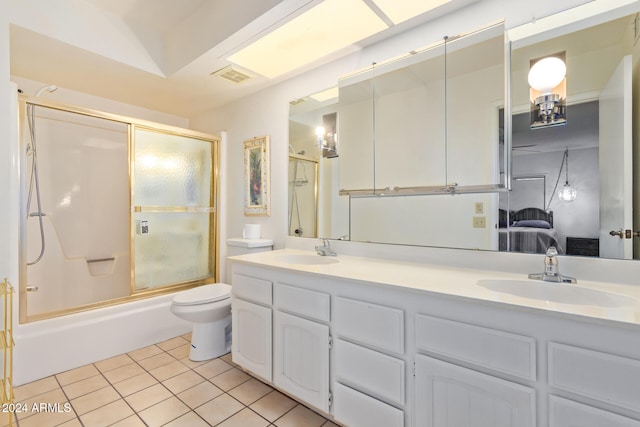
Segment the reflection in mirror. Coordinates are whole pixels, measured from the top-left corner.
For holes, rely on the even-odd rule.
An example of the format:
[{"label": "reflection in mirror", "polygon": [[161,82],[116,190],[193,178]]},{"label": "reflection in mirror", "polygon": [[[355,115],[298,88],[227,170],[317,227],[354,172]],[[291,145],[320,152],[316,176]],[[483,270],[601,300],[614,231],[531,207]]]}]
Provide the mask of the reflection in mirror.
[{"label": "reflection in mirror", "polygon": [[[504,30],[501,24],[460,37],[452,37],[429,48],[340,81],[340,139],[341,165],[340,186],[342,194],[348,194],[350,199],[350,236],[351,240],[427,246],[442,246],[481,249],[497,249],[497,211],[490,206],[497,206],[496,193],[481,192],[463,193],[473,187],[485,184],[495,188],[500,185],[498,120],[499,108],[504,106]],[[366,139],[369,122],[373,131],[370,139]]]},{"label": "reflection in mirror", "polygon": [[338,238],[348,233],[348,199],[338,196],[339,146],[336,129],[339,118],[337,114],[338,91],[336,87],[290,102],[289,131],[289,204],[288,221],[289,235],[301,237],[319,237]]},{"label": "reflection in mirror", "polygon": [[[547,246],[555,245],[561,254],[633,259],[632,238],[626,239],[626,230],[633,231],[632,116],[632,82],[638,79],[632,76],[632,69],[638,58],[637,36],[634,32],[638,2],[632,5],[608,11],[606,15],[585,16],[579,12],[593,8],[579,7],[572,11],[573,18],[560,19],[561,25],[544,35],[537,34],[536,25],[544,28],[545,23],[528,24],[509,31],[513,41],[511,81],[513,106],[512,116],[513,182],[511,193],[501,195],[499,215],[508,218],[500,229],[501,249],[522,252],[545,253]],[[534,108],[527,79],[532,59],[552,56],[564,52],[566,64],[566,77],[563,83],[566,94],[566,125],[531,129],[529,111]],[[540,207],[541,188],[524,185],[515,179],[520,176],[544,176],[543,203]],[[567,183],[578,191],[575,200],[565,201],[557,197]],[[531,36],[519,36],[528,30]],[[541,208],[540,212],[528,208]]]},{"label": "reflection in mirror", "polygon": [[[474,45],[488,40],[476,40],[469,48],[467,80],[476,84],[466,86],[462,65],[455,66],[455,38],[451,37],[446,98],[443,56],[441,42],[430,49],[431,56],[412,55],[341,80],[339,104],[334,98],[329,105],[309,100],[291,107],[292,153],[311,152],[294,134],[294,128],[304,123],[306,144],[317,147],[315,128],[321,126],[323,114],[338,112],[338,158],[319,160],[318,203],[318,237],[336,238],[347,234],[352,240],[451,247],[514,250],[537,253],[551,242],[540,230],[526,232],[535,239],[548,241],[529,247],[512,245],[506,228],[515,220],[546,220],[558,246],[564,254],[628,259],[640,257],[640,239],[634,237],[640,225],[640,196],[634,199],[633,180],[640,181],[632,172],[633,146],[639,143],[633,119],[630,96],[633,90],[623,85],[640,87],[630,70],[638,67],[637,2],[611,2],[598,0],[507,31],[513,49],[503,57],[511,60],[509,80],[511,106],[492,95],[480,100],[478,94],[499,93],[498,87],[490,89],[488,79],[497,76],[498,63],[482,65],[491,56],[475,55]],[[564,52],[566,67],[564,102],[567,125],[531,130],[532,90],[527,80],[532,60]],[[400,187],[453,184],[468,185],[484,184],[497,175],[495,183],[512,184],[513,192],[493,194],[463,194],[436,196],[386,197]],[[513,167],[504,166],[512,153],[494,162],[496,140],[511,140],[511,124],[513,128]],[[362,198],[337,195],[341,189],[385,192],[386,196]],[[577,198],[568,204],[557,197],[567,180],[577,191]],[[501,115],[495,111],[503,106],[509,111],[508,130],[502,134]],[[506,179],[511,173],[513,177],[544,177],[528,187],[523,181]],[[468,180],[463,174],[482,164],[489,165]],[[635,96],[633,108],[640,109],[640,96]],[[428,64],[440,61],[428,75]],[[394,74],[403,75],[397,82],[390,78]],[[421,81],[423,89],[412,89]],[[446,138],[447,145],[434,142]]]},{"label": "reflection in mirror", "polygon": [[[311,153],[319,159],[318,237],[346,238],[357,241],[498,250],[497,232],[497,195],[478,188],[481,184],[494,189],[501,186],[498,125],[499,108],[504,107],[505,77],[504,54],[504,26],[500,24],[463,36],[452,37],[416,52],[343,78],[339,82],[339,100],[319,102],[311,95],[290,105],[290,152],[295,155],[303,150],[308,157]],[[318,138],[314,130],[333,112],[337,113],[338,132],[337,157],[328,160],[320,156],[320,148],[327,138]],[[290,235],[298,235],[295,221],[290,221]],[[296,218],[297,206],[290,202],[291,218]]]}]

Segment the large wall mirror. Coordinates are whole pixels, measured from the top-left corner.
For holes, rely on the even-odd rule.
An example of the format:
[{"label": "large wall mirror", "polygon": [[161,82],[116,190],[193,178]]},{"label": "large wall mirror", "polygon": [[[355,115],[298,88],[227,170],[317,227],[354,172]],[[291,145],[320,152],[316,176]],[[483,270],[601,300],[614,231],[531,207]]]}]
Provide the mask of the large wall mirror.
[{"label": "large wall mirror", "polygon": [[[639,56],[637,2],[601,11],[603,2],[593,2],[560,14],[507,30],[501,25],[436,42],[432,46],[386,63],[379,63],[340,80],[335,88],[293,102],[290,109],[290,235],[349,239],[356,241],[540,253],[553,244],[563,254],[633,259],[634,211],[640,213],[640,205],[633,209],[633,172],[633,141],[632,84]],[[565,75],[550,90],[531,87],[528,74],[536,63],[547,57],[559,58],[565,66]],[[558,198],[567,185],[577,191],[571,202]],[[302,207],[305,190],[312,194]]]}]

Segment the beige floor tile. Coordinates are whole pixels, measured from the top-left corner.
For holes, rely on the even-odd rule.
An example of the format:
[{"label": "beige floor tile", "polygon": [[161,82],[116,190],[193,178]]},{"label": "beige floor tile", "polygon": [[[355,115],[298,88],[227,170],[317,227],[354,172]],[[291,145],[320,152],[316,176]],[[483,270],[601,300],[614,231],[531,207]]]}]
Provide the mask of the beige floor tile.
[{"label": "beige floor tile", "polygon": [[138,364],[148,371],[156,368],[176,361],[172,356],[164,352],[157,354],[144,359],[138,361]]},{"label": "beige floor tile", "polygon": [[136,412],[139,412],[171,397],[172,393],[161,384],[156,384],[126,397],[125,399]]},{"label": "beige floor tile", "polygon": [[141,348],[128,353],[131,358],[136,361],[139,361],[163,352],[162,349],[155,345],[145,347]]},{"label": "beige floor tile", "polygon": [[228,353],[224,355],[219,358],[224,361],[230,365],[234,367],[238,365],[236,364],[232,361],[232,354],[230,353]]},{"label": "beige floor tile", "polygon": [[168,379],[163,382],[164,386],[168,388],[173,394],[177,394],[194,386],[206,380],[201,376],[192,370],[188,370],[180,374]]},{"label": "beige floor tile", "polygon": [[74,399],[78,397],[89,393],[105,387],[109,386],[108,381],[101,375],[96,375],[83,380],[82,380],[63,386],[64,393],[65,393],[68,399]]},{"label": "beige floor tile", "polygon": [[79,419],[74,416],[74,418],[64,423],[59,425],[59,427],[83,427],[82,424]]},{"label": "beige floor tile", "polygon": [[102,374],[107,378],[107,380],[113,384],[123,381],[140,374],[144,373],[145,371],[142,367],[135,363],[127,365],[114,369]]},{"label": "beige floor tile", "polygon": [[129,364],[135,361],[126,354],[122,354],[117,356],[95,363],[95,366],[102,372],[106,372]]},{"label": "beige floor tile", "polygon": [[177,375],[189,371],[189,368],[178,360],[174,360],[174,362],[164,365],[149,371],[150,374],[160,381],[163,381],[176,376]]},{"label": "beige floor tile", "polygon": [[270,393],[249,406],[258,414],[272,422],[279,418],[297,405],[297,402],[285,395],[275,390]]},{"label": "beige floor tile", "polygon": [[40,406],[42,404],[57,404],[62,405],[68,401],[61,388],[48,391],[48,392],[19,401],[17,400],[14,402],[19,402],[21,411],[15,414],[22,424],[23,419],[42,413]]},{"label": "beige floor tile", "polygon": [[245,408],[217,426],[222,427],[267,427],[269,424],[269,422],[251,410],[247,408]]},{"label": "beige floor tile", "polygon": [[172,397],[157,404],[138,413],[138,414],[148,426],[160,426],[178,418],[191,410],[185,404],[175,397]]},{"label": "beige floor tile", "polygon": [[251,379],[234,388],[228,392],[231,396],[235,398],[245,405],[250,405],[271,392],[273,388],[255,379]]},{"label": "beige floor tile", "polygon": [[326,421],[326,419],[307,408],[301,405],[298,405],[273,423],[278,427],[321,427]]},{"label": "beige floor tile", "polygon": [[182,392],[177,395],[181,400],[191,408],[195,408],[223,394],[223,391],[211,383],[206,381]]},{"label": "beige floor tile", "polygon": [[99,408],[95,410],[80,416],[80,419],[85,426],[97,427],[104,426],[108,426],[134,415],[133,411],[125,401],[121,399]]},{"label": "beige floor tile", "polygon": [[338,425],[330,421],[326,421],[322,426],[323,427],[339,427]]},{"label": "beige floor tile", "polygon": [[117,383],[113,384],[113,387],[123,396],[127,396],[151,386],[160,383],[147,372],[143,372],[143,373]]},{"label": "beige floor tile", "polygon": [[187,358],[183,358],[179,359],[180,361],[191,369],[194,369],[205,364],[209,362],[208,360],[202,361],[193,361],[186,357]]},{"label": "beige floor tile", "polygon": [[121,397],[113,387],[109,386],[84,395],[72,400],[71,403],[76,412],[80,415],[82,415],[120,399]]},{"label": "beige floor tile", "polygon": [[133,415],[126,418],[111,425],[111,427],[146,427],[146,424],[142,421],[138,415]]},{"label": "beige floor tile", "polygon": [[21,402],[31,397],[39,395],[58,388],[61,387],[54,376],[50,376],[36,381],[19,386],[14,388],[14,394],[16,402]]},{"label": "beige floor tile", "polygon": [[220,359],[213,359],[193,369],[205,378],[209,379],[233,368],[233,367]]},{"label": "beige floor tile", "polygon": [[92,365],[86,365],[81,367],[77,368],[55,375],[55,376],[58,381],[62,386],[100,374],[96,367]]},{"label": "beige floor tile", "polygon": [[71,422],[76,418],[76,414],[72,410],[69,412],[42,412],[36,413],[25,419],[19,421],[19,427],[50,427],[57,426],[64,423]]},{"label": "beige floor tile", "polygon": [[233,368],[225,372],[210,379],[211,382],[222,390],[227,391],[251,379],[249,375],[236,368]]},{"label": "beige floor tile", "polygon": [[167,351],[171,350],[182,345],[188,344],[190,342],[181,336],[179,336],[174,338],[155,344],[162,349],[162,350]]},{"label": "beige floor tile", "polygon": [[173,349],[166,352],[176,359],[181,360],[189,357],[190,349],[190,345],[186,344]]},{"label": "beige floor tile", "polygon": [[227,394],[223,394],[218,397],[195,409],[196,412],[204,419],[212,425],[216,425],[230,417],[244,408],[242,404]]},{"label": "beige floor tile", "polygon": [[210,425],[194,412],[191,411],[174,420],[162,427],[209,427]]}]

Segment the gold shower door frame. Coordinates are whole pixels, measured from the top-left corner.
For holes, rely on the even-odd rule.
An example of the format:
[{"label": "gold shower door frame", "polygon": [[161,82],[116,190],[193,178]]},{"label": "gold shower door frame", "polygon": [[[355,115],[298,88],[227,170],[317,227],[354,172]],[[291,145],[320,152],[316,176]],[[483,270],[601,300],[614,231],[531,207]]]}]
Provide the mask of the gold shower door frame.
[{"label": "gold shower door frame", "polygon": [[[205,133],[91,109],[79,107],[23,95],[19,95],[20,139],[20,150],[24,150],[25,138],[26,108],[27,104],[122,123],[128,126],[129,201],[129,216],[128,221],[130,233],[129,243],[130,259],[130,292],[128,296],[120,297],[30,316],[27,310],[28,299],[27,288],[26,225],[27,221],[24,196],[25,191],[21,191],[19,261],[19,323],[26,323],[128,302],[174,292],[204,284],[218,281],[219,275],[218,207],[219,187],[219,150],[220,140],[218,136]],[[134,163],[134,133],[137,128],[164,134],[190,138],[205,141],[211,143],[211,165],[210,206],[194,208],[181,206],[152,208],[133,205]],[[166,212],[209,212],[209,261],[213,271],[211,276],[201,279],[167,285],[146,290],[134,290],[135,274],[134,239],[135,229],[133,221],[133,213],[152,210]],[[26,174],[26,159],[21,157],[20,174]]]}]

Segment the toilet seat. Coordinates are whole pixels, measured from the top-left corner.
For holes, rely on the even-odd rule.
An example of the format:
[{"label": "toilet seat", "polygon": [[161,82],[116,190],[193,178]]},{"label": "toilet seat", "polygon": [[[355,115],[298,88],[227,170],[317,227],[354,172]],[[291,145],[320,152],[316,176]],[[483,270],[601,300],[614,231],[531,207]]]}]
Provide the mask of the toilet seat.
[{"label": "toilet seat", "polygon": [[209,303],[219,301],[230,298],[231,286],[223,283],[212,284],[199,286],[176,294],[173,299],[173,304],[178,305],[196,305]]}]

